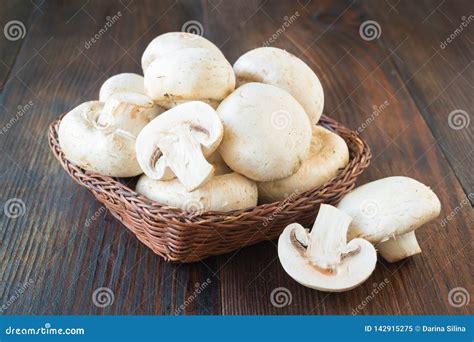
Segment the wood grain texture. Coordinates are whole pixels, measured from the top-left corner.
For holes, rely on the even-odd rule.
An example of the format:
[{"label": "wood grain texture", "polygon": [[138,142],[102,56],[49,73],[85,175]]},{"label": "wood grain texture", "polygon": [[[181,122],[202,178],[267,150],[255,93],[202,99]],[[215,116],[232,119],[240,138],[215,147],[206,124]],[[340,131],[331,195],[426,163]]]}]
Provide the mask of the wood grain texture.
[{"label": "wood grain texture", "polygon": [[[44,2],[39,9],[25,3],[1,13],[2,23],[17,19],[17,13],[36,13],[19,19],[29,23],[26,37],[20,42],[1,41],[2,61],[12,69],[0,75],[6,80],[2,93],[0,125],[7,129],[0,132],[0,204],[17,197],[25,204],[24,216],[9,219],[2,210],[0,218],[0,303],[8,306],[1,314],[346,314],[473,314],[472,305],[456,308],[449,304],[448,293],[454,287],[463,287],[472,293],[472,230],[474,214],[466,195],[472,193],[472,124],[462,130],[451,130],[446,118],[453,109],[464,109],[472,116],[472,45],[465,44],[472,37],[472,27],[445,49],[435,52],[431,47],[455,28],[460,15],[472,13],[472,5],[466,0],[438,7],[438,2],[399,2],[394,11],[386,2],[306,1],[135,1],[130,2]],[[376,271],[365,284],[347,293],[328,294],[303,288],[286,275],[278,262],[275,240],[191,264],[167,264],[144,246],[110,216],[89,193],[70,180],[49,151],[46,140],[47,127],[56,116],[84,101],[97,98],[100,85],[107,77],[120,72],[140,72],[141,52],[156,35],[179,30],[190,19],[202,23],[204,36],[215,42],[232,63],[244,52],[278,36],[271,45],[286,49],[303,59],[319,75],[325,91],[325,112],[349,127],[358,129],[374,150],[374,162],[358,183],[394,175],[407,175],[430,185],[439,196],[443,210],[438,219],[419,230],[418,237],[424,253],[392,265],[380,259]],[[376,20],[383,30],[379,39],[364,41],[359,34],[359,27],[366,20]],[[97,307],[92,300],[94,291],[102,287],[109,287],[114,293],[114,303],[104,308]],[[279,308],[270,301],[273,290],[284,287],[291,295],[291,304]],[[108,16],[117,15],[120,10],[121,16],[94,44],[86,44],[103,28]],[[22,295],[16,296],[19,286],[31,280],[32,284]],[[292,15],[297,17],[282,33],[276,33]],[[373,298],[373,284],[387,283]],[[373,107],[385,104],[385,108],[375,115]],[[27,111],[19,113],[18,106],[24,107],[32,101]],[[446,12],[453,22],[446,19],[439,11]],[[426,22],[422,21],[434,10]]]}]

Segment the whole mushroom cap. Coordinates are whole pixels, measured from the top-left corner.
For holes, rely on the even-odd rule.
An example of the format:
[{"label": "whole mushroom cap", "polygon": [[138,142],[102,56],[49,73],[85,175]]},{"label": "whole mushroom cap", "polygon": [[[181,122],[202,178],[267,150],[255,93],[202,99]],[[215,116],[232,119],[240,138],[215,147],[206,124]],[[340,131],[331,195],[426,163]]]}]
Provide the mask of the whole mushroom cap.
[{"label": "whole mushroom cap", "polygon": [[[62,118],[58,131],[59,144],[67,159],[86,170],[114,177],[129,177],[139,175],[142,171],[136,159],[135,148],[135,136],[127,129],[138,130],[138,124],[144,126],[150,119],[150,113],[146,107],[143,112],[139,112],[136,104],[117,103],[115,99],[109,99],[106,103],[98,101],[92,101],[81,104],[72,110]],[[123,116],[130,116],[130,112],[136,112],[136,122],[132,124],[130,120],[123,120]],[[104,113],[107,117],[106,123],[100,120]],[[105,108],[110,112],[103,113]]]},{"label": "whole mushroom cap", "polygon": [[170,108],[182,103],[195,100],[203,101],[215,108],[219,102],[234,90],[235,86],[235,76],[232,67],[222,54],[210,49],[198,48],[187,48],[179,50],[176,54],[166,55],[153,61],[149,66],[145,73],[145,90],[148,96],[160,105],[166,108]]},{"label": "whole mushroom cap", "polygon": [[267,182],[258,182],[260,202],[267,203],[281,200],[290,195],[302,192],[318,187],[335,177],[341,169],[345,168],[349,161],[349,151],[346,143],[340,136],[320,126],[316,126],[313,130],[313,134],[311,142],[310,154],[303,162],[301,166],[295,174],[283,179]]},{"label": "whole mushroom cap", "polygon": [[309,120],[304,110],[298,102],[285,91],[274,86],[260,83],[248,83],[238,88],[219,105],[217,112],[224,126],[224,137],[219,147],[219,152],[226,163],[231,169],[251,179],[258,181],[269,181],[287,177],[296,172],[309,153],[312,133]]},{"label": "whole mushroom cap", "polygon": [[144,73],[153,61],[171,53],[171,58],[176,51],[186,48],[203,48],[211,50],[223,56],[219,48],[210,41],[203,37],[191,33],[181,32],[171,32],[160,35],[151,41],[143,53],[141,62]]},{"label": "whole mushroom cap", "polygon": [[141,176],[136,187],[137,192],[153,200],[170,206],[180,208],[189,212],[216,211],[227,211],[243,209],[256,206],[258,197],[256,183],[236,173],[232,172],[227,174],[215,176],[205,184],[199,188],[191,192],[187,191],[183,185],[176,179],[165,181],[154,180],[145,175]]},{"label": "whole mushroom cap", "polygon": [[441,208],[440,202],[436,195],[430,188],[418,181],[408,177],[395,176],[381,179],[363,185],[353,190],[342,198],[337,207],[353,218],[348,233],[349,237],[361,237],[373,243],[379,243],[398,235],[402,235],[413,231],[439,215]]},{"label": "whole mushroom cap", "polygon": [[100,89],[99,96],[99,101],[105,101],[112,95],[119,93],[132,93],[145,94],[144,83],[144,77],[140,75],[132,73],[122,73],[113,76],[107,79],[103,84]]},{"label": "whole mushroom cap", "polygon": [[236,76],[238,86],[250,82],[259,82],[273,85],[285,90],[289,93],[302,105],[310,119],[311,124],[314,126],[319,120],[323,111],[324,103],[324,95],[322,86],[318,78],[314,72],[307,64],[297,57],[282,49],[271,47],[261,47],[250,51],[241,56],[233,65]]}]

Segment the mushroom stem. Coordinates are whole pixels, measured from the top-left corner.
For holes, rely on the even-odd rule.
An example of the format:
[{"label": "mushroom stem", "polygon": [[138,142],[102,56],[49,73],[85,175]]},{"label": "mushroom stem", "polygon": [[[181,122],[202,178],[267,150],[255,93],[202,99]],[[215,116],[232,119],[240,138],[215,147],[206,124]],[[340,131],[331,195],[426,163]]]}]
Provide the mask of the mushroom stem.
[{"label": "mushroom stem", "polygon": [[157,165],[158,169],[164,166],[161,164],[165,163],[181,181],[185,184],[188,191],[192,191],[198,188],[213,176],[214,168],[205,158],[200,143],[195,139],[191,133],[192,128],[187,125],[179,125],[162,138],[161,148],[161,152],[167,159],[159,159]]},{"label": "mushroom stem", "polygon": [[343,256],[349,253],[354,252],[354,248],[348,248],[347,239],[347,231],[352,220],[351,217],[333,206],[322,204],[310,234],[310,241],[306,252],[308,257],[314,264],[323,269],[334,270],[337,265],[341,263]]},{"label": "mushroom stem", "polygon": [[396,262],[411,256],[417,254],[421,253],[421,249],[416,238],[415,232],[411,230],[411,232],[393,237],[383,242],[379,243],[376,247],[384,259],[389,262]]}]

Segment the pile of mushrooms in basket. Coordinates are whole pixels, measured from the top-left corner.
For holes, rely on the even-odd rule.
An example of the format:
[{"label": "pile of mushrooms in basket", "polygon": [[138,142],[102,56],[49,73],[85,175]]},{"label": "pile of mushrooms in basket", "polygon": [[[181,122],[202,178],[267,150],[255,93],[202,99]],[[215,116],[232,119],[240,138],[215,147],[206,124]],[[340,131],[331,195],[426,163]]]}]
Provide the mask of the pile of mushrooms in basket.
[{"label": "pile of mushrooms in basket", "polygon": [[[203,210],[230,211],[282,200],[290,194],[306,191],[317,187],[334,178],[349,163],[349,151],[345,141],[334,132],[317,125],[323,110],[324,98],[322,86],[316,74],[300,59],[284,50],[271,47],[260,47],[243,54],[232,66],[214,44],[201,36],[180,32],[172,32],[158,36],[148,46],[141,57],[144,76],[130,73],[118,74],[105,81],[100,90],[99,99],[81,104],[63,117],[58,130],[59,143],[67,159],[86,170],[113,177],[139,177],[135,191],[161,204],[186,209],[188,202],[198,203]],[[414,230],[437,217],[440,211],[440,203],[436,195],[425,185],[408,177],[398,176],[385,178],[361,186],[346,194],[336,207],[322,203],[312,229],[308,229],[296,222],[287,226],[278,240],[278,256],[285,271],[295,280],[305,286],[324,291],[346,291],[365,281],[374,270],[377,258],[376,248],[388,262],[394,262],[421,252]]]}]

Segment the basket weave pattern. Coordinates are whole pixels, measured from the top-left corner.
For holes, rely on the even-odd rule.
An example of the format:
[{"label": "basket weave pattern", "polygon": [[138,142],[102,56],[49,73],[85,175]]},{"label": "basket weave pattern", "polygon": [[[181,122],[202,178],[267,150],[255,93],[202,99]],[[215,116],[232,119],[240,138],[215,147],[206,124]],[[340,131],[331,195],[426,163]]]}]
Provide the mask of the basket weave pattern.
[{"label": "basket weave pattern", "polygon": [[318,125],[334,131],[346,141],[350,152],[350,161],[347,167],[339,173],[337,177],[317,188],[291,196],[282,201],[230,212],[213,212],[191,213],[155,202],[140,195],[114,178],[86,171],[67,160],[59,145],[57,134],[60,118],[51,123],[49,133],[49,145],[55,156],[67,172],[76,182],[85,187],[102,203],[109,209],[112,214],[137,236],[139,240],[168,261],[191,262],[197,261],[212,255],[218,255],[266,240],[275,239],[288,224],[295,222],[307,225],[314,221],[321,203],[335,204],[354,187],[356,179],[369,165],[371,157],[370,147],[352,131],[335,121],[323,115]]}]

